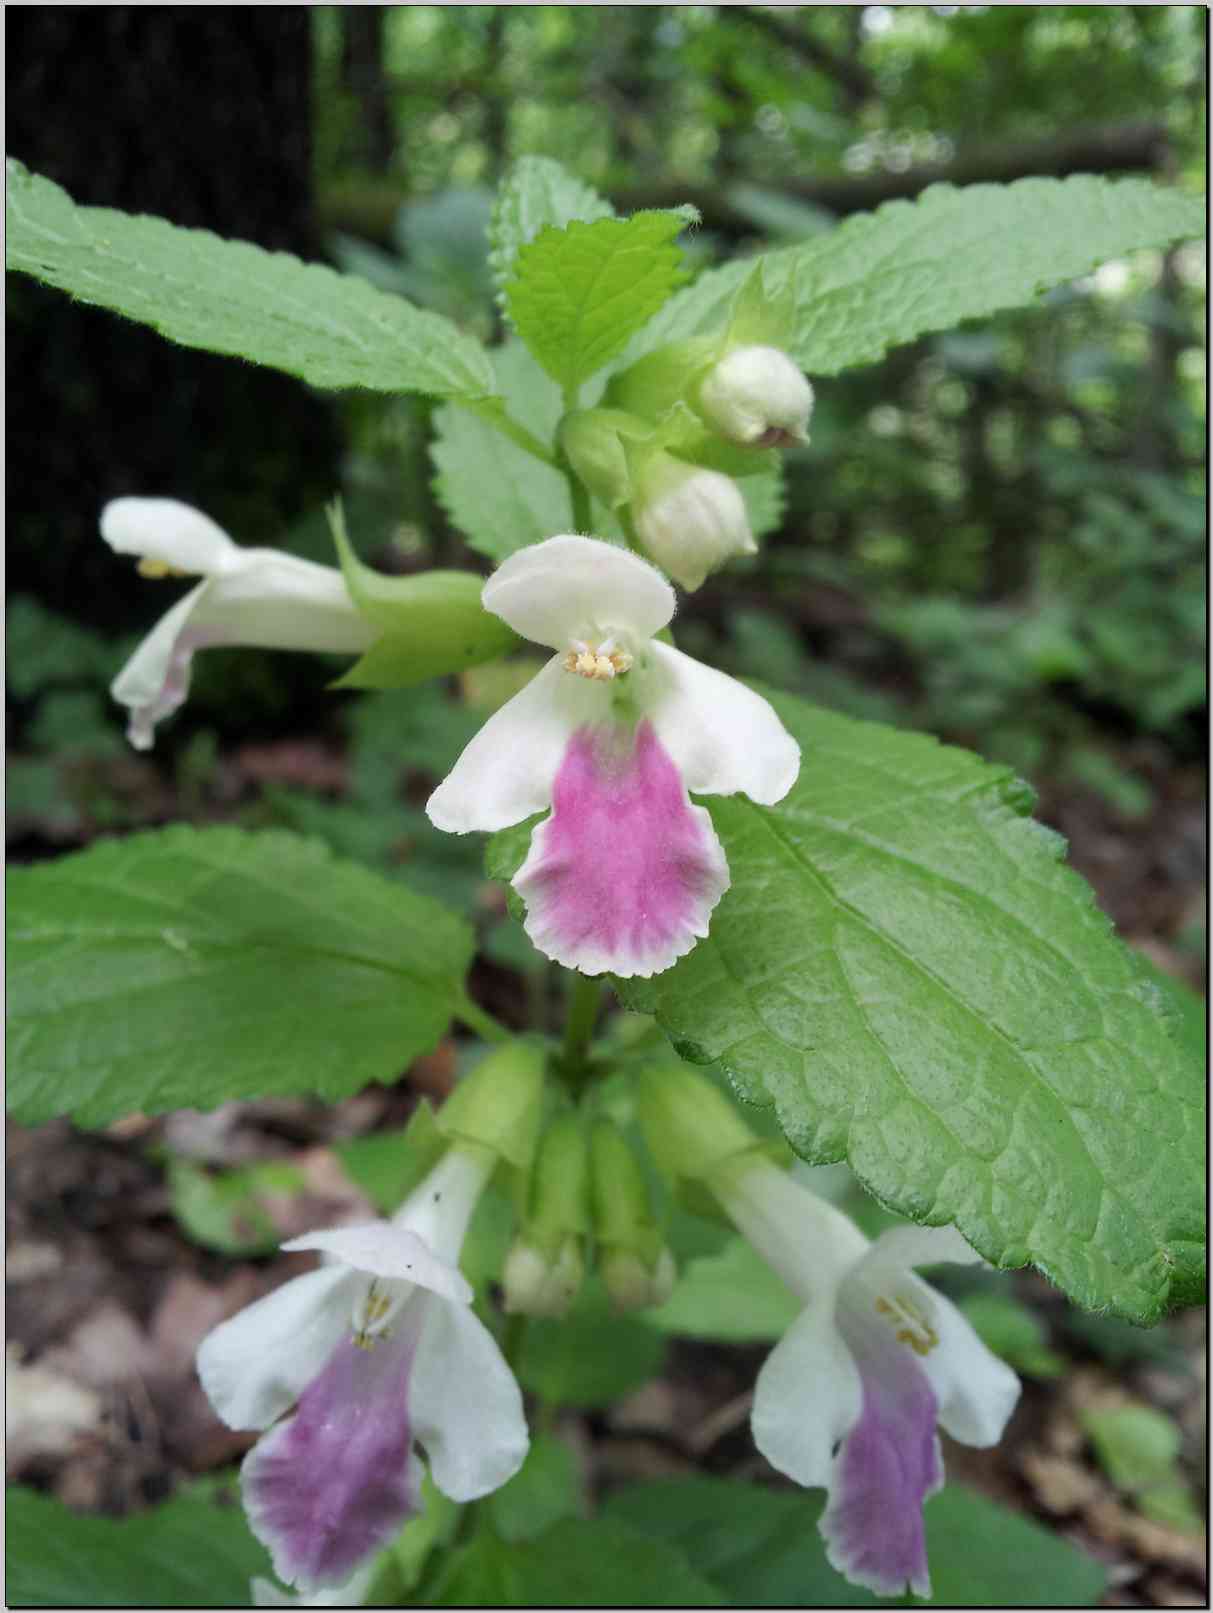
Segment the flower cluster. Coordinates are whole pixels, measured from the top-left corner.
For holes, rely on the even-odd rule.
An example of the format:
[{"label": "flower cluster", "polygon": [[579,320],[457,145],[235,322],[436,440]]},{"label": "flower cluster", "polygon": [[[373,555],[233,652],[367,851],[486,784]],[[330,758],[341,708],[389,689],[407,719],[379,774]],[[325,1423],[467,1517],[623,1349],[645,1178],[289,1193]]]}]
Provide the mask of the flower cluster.
[{"label": "flower cluster", "polygon": [[[633,549],[581,534],[555,535],[511,555],[480,588],[469,577],[416,579],[407,601],[356,561],[336,518],[340,571],[267,549],[241,549],[206,516],[170,499],[119,499],[103,511],[102,536],[149,577],[200,576],[135,653],[113,684],[137,748],[186,697],[193,653],[212,644],[236,644],[357,654],[363,678],[381,667],[450,671],[499,654],[520,636],[551,652],[544,667],[482,726],[426,803],[435,827],[458,835],[533,823],[512,885],[525,906],[525,930],[542,954],[585,975],[651,976],[669,968],[705,936],[732,875],[709,811],[691,797],[742,794],[763,807],[782,801],[799,777],[800,750],[765,699],[669,642],[677,598],[667,576],[689,589],[755,544],[737,479],[763,467],[772,449],[805,438],[813,396],[788,356],[756,339],[744,299],[725,333],[657,351],[613,379],[601,407],[568,414],[559,431],[562,459],[619,518]],[[391,1219],[312,1232],[283,1246],[323,1260],[211,1332],[197,1355],[201,1384],[225,1423],[260,1433],[241,1468],[245,1510],[292,1596],[258,1581],[259,1605],[350,1605],[370,1595],[376,1556],[421,1509],[423,1475],[457,1504],[485,1496],[517,1473],[529,1447],[522,1393],[459,1265],[471,1217],[494,1173],[512,1171],[517,1228],[500,1274],[506,1312],[563,1317],[593,1265],[617,1310],[663,1304],[678,1276],[635,1144],[606,1106],[545,1090],[547,1059],[537,1044],[509,1041],[461,1081],[424,1136],[411,1133],[413,1188]],[[633,1086],[650,1155],[669,1183],[706,1191],[803,1305],[758,1375],[751,1422],[758,1449],[789,1478],[829,1492],[820,1527],[830,1562],[851,1580],[882,1595],[930,1594],[922,1506],[943,1481],[937,1427],[974,1446],[996,1442],[1015,1404],[1019,1385],[949,1302],[914,1275],[915,1265],[979,1258],[953,1228],[898,1227],[870,1243],[844,1215],[777,1163],[712,1084],[679,1065],[643,1071]],[[458,621],[459,648],[447,661],[442,642]]]}]

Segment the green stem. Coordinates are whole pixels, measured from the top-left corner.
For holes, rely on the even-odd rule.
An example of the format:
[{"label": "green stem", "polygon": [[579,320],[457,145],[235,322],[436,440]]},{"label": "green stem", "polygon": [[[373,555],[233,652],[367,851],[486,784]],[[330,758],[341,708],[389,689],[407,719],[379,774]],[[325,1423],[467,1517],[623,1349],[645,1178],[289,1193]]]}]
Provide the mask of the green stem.
[{"label": "green stem", "polygon": [[589,535],[593,522],[591,500],[588,490],[571,469],[566,472],[569,481],[572,499],[573,525],[576,532]]},{"label": "green stem", "polygon": [[457,1005],[453,1014],[455,1019],[487,1041],[494,1042],[502,1042],[511,1040],[512,1033],[489,1013],[478,1005],[468,996],[464,994]]},{"label": "green stem", "polygon": [[562,1047],[561,1064],[567,1076],[579,1076],[584,1068],[588,1051],[598,1017],[601,998],[601,984],[598,980],[574,973],[569,993],[568,1013]]},{"label": "green stem", "polygon": [[460,399],[458,405],[485,420],[531,455],[552,466],[557,466],[557,459],[553,451],[507,414],[504,404],[500,398],[485,398],[481,399]]}]

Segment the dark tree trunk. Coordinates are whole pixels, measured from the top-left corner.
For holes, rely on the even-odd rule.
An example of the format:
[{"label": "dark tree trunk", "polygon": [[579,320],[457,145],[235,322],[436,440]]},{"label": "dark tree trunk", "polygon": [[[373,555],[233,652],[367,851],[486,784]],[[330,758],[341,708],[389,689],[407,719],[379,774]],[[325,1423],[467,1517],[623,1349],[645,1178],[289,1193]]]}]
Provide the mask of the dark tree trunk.
[{"label": "dark tree trunk", "polygon": [[[334,485],[340,444],[332,405],[286,376],[169,344],[152,332],[14,275],[9,282],[9,585],[13,591],[35,590],[47,604],[111,629],[147,620],[148,600],[98,538],[97,515],[106,499],[129,493],[174,495],[201,506],[246,543],[276,542],[287,520],[327,498]],[[38,7],[13,9],[8,18],[8,152],[65,187],[78,202],[164,215],[173,222],[315,257],[310,227],[310,17],[303,7]]]},{"label": "dark tree trunk", "polygon": [[374,173],[387,173],[392,165],[397,144],[384,65],[384,32],[386,8],[374,5],[351,4],[343,7],[341,13],[343,36],[343,75],[346,86],[357,99],[362,113],[365,163]]}]

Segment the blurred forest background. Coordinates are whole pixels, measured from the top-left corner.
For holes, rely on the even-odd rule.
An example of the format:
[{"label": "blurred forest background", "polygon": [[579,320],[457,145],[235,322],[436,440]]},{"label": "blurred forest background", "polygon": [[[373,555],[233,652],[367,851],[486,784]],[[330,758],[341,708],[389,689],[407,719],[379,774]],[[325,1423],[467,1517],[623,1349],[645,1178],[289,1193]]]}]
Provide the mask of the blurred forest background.
[{"label": "blurred forest background", "polygon": [[[693,201],[704,218],[688,247],[696,268],[797,240],[929,184],[1130,171],[1199,190],[1204,182],[1206,9],[1195,6],[20,7],[8,13],[8,151],[85,202],[141,211],[335,263],[493,337],[500,329],[484,256],[492,185],[520,154],[555,156],[624,210]],[[811,445],[787,455],[786,513],[756,559],[722,573],[681,606],[682,648],[857,717],[924,728],[1019,769],[1126,937],[1166,970],[1201,986],[1205,959],[1204,256],[1195,244],[1112,263],[1022,311],[900,348],[879,365],[819,384]],[[97,534],[101,504],[119,494],[172,495],[200,505],[244,544],[278,544],[331,561],[321,505],[339,489],[360,551],[386,571],[472,563],[436,496],[425,401],[313,394],[290,378],[186,350],[18,277],[9,289],[8,841],[21,860],[176,818],[294,827],[481,915],[480,995],[507,1022],[550,990],[546,970],[481,876],[479,844],[432,832],[420,804],[509,680],[483,671],[454,686],[362,697],[327,692],[335,668],[318,659],[218,650],[198,657],[191,700],[146,758],[128,751],[106,685],[172,596],[114,559]],[[1154,1337],[1072,1316],[1028,1277],[1019,1350],[1056,1386],[1033,1408],[1036,1468],[1007,1468],[994,1491],[1073,1524],[1117,1567],[1112,1601],[1199,1604],[1191,1476],[1204,1471],[1193,1317]],[[94,1274],[64,1288],[61,1263],[19,1288],[15,1336],[34,1353],[62,1342],[103,1292],[113,1292],[145,1329],[160,1311],[129,1272],[183,1260],[164,1213],[163,1156],[153,1170],[137,1123],[78,1169],[33,1133],[16,1144],[17,1235],[34,1249],[85,1237]],[[1079,1437],[1046,1435],[1051,1416],[1074,1431],[1075,1363],[1162,1420],[1172,1512],[1160,1520]],[[151,1498],[176,1463],[196,1471],[231,1453],[205,1422],[210,1454],[160,1447],[159,1478],[54,1480],[77,1503],[112,1508]],[[280,1153],[399,1118],[397,1099],[378,1094],[342,1126],[281,1104],[257,1134]],[[257,1157],[246,1114],[222,1128],[178,1125],[169,1150],[209,1166]],[[112,1237],[117,1198],[146,1190],[167,1225]],[[194,1254],[196,1282],[231,1269]],[[61,1474],[36,1452],[24,1476]]]}]

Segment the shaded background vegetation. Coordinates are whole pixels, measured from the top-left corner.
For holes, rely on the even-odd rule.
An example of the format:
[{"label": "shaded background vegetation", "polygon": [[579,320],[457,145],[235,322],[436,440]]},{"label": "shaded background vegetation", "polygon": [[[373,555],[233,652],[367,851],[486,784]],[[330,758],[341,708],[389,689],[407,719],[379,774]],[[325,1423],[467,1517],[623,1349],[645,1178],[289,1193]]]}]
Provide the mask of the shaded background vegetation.
[{"label": "shaded background vegetation", "polygon": [[[15,9],[9,19],[9,151],[86,202],[117,206],[331,260],[493,337],[499,326],[484,261],[490,188],[517,155],[555,155],[624,209],[691,200],[705,221],[689,246],[697,266],[813,235],[845,214],[916,194],[931,181],[1005,181],[1032,174],[1141,172],[1198,189],[1203,185],[1205,11],[1196,7],[123,7]],[[927,728],[1022,770],[1126,936],[1169,970],[1200,983],[1204,956],[1204,281],[1200,247],[1119,261],[1019,312],[895,350],[882,364],[821,384],[810,446],[788,455],[786,515],[755,561],[729,570],[683,604],[680,641],[686,650],[857,716]],[[425,402],[311,394],[291,379],[183,349],[23,280],[9,285],[9,833],[17,856],[41,856],[109,832],[181,818],[295,826],[480,914],[485,939],[479,991],[514,1023],[550,989],[545,970],[481,878],[478,846],[433,834],[419,803],[507,684],[484,672],[455,687],[355,699],[328,693],[322,660],[222,651],[199,657],[192,700],[145,759],[127,751],[105,689],[122,657],[171,597],[113,559],[96,534],[100,504],[123,493],[173,494],[201,505],[245,543],[277,543],[328,560],[321,503],[340,488],[361,550],[386,570],[478,562],[461,544],[432,492]],[[1194,1570],[1163,1556],[1161,1595],[1180,1596]]]}]

